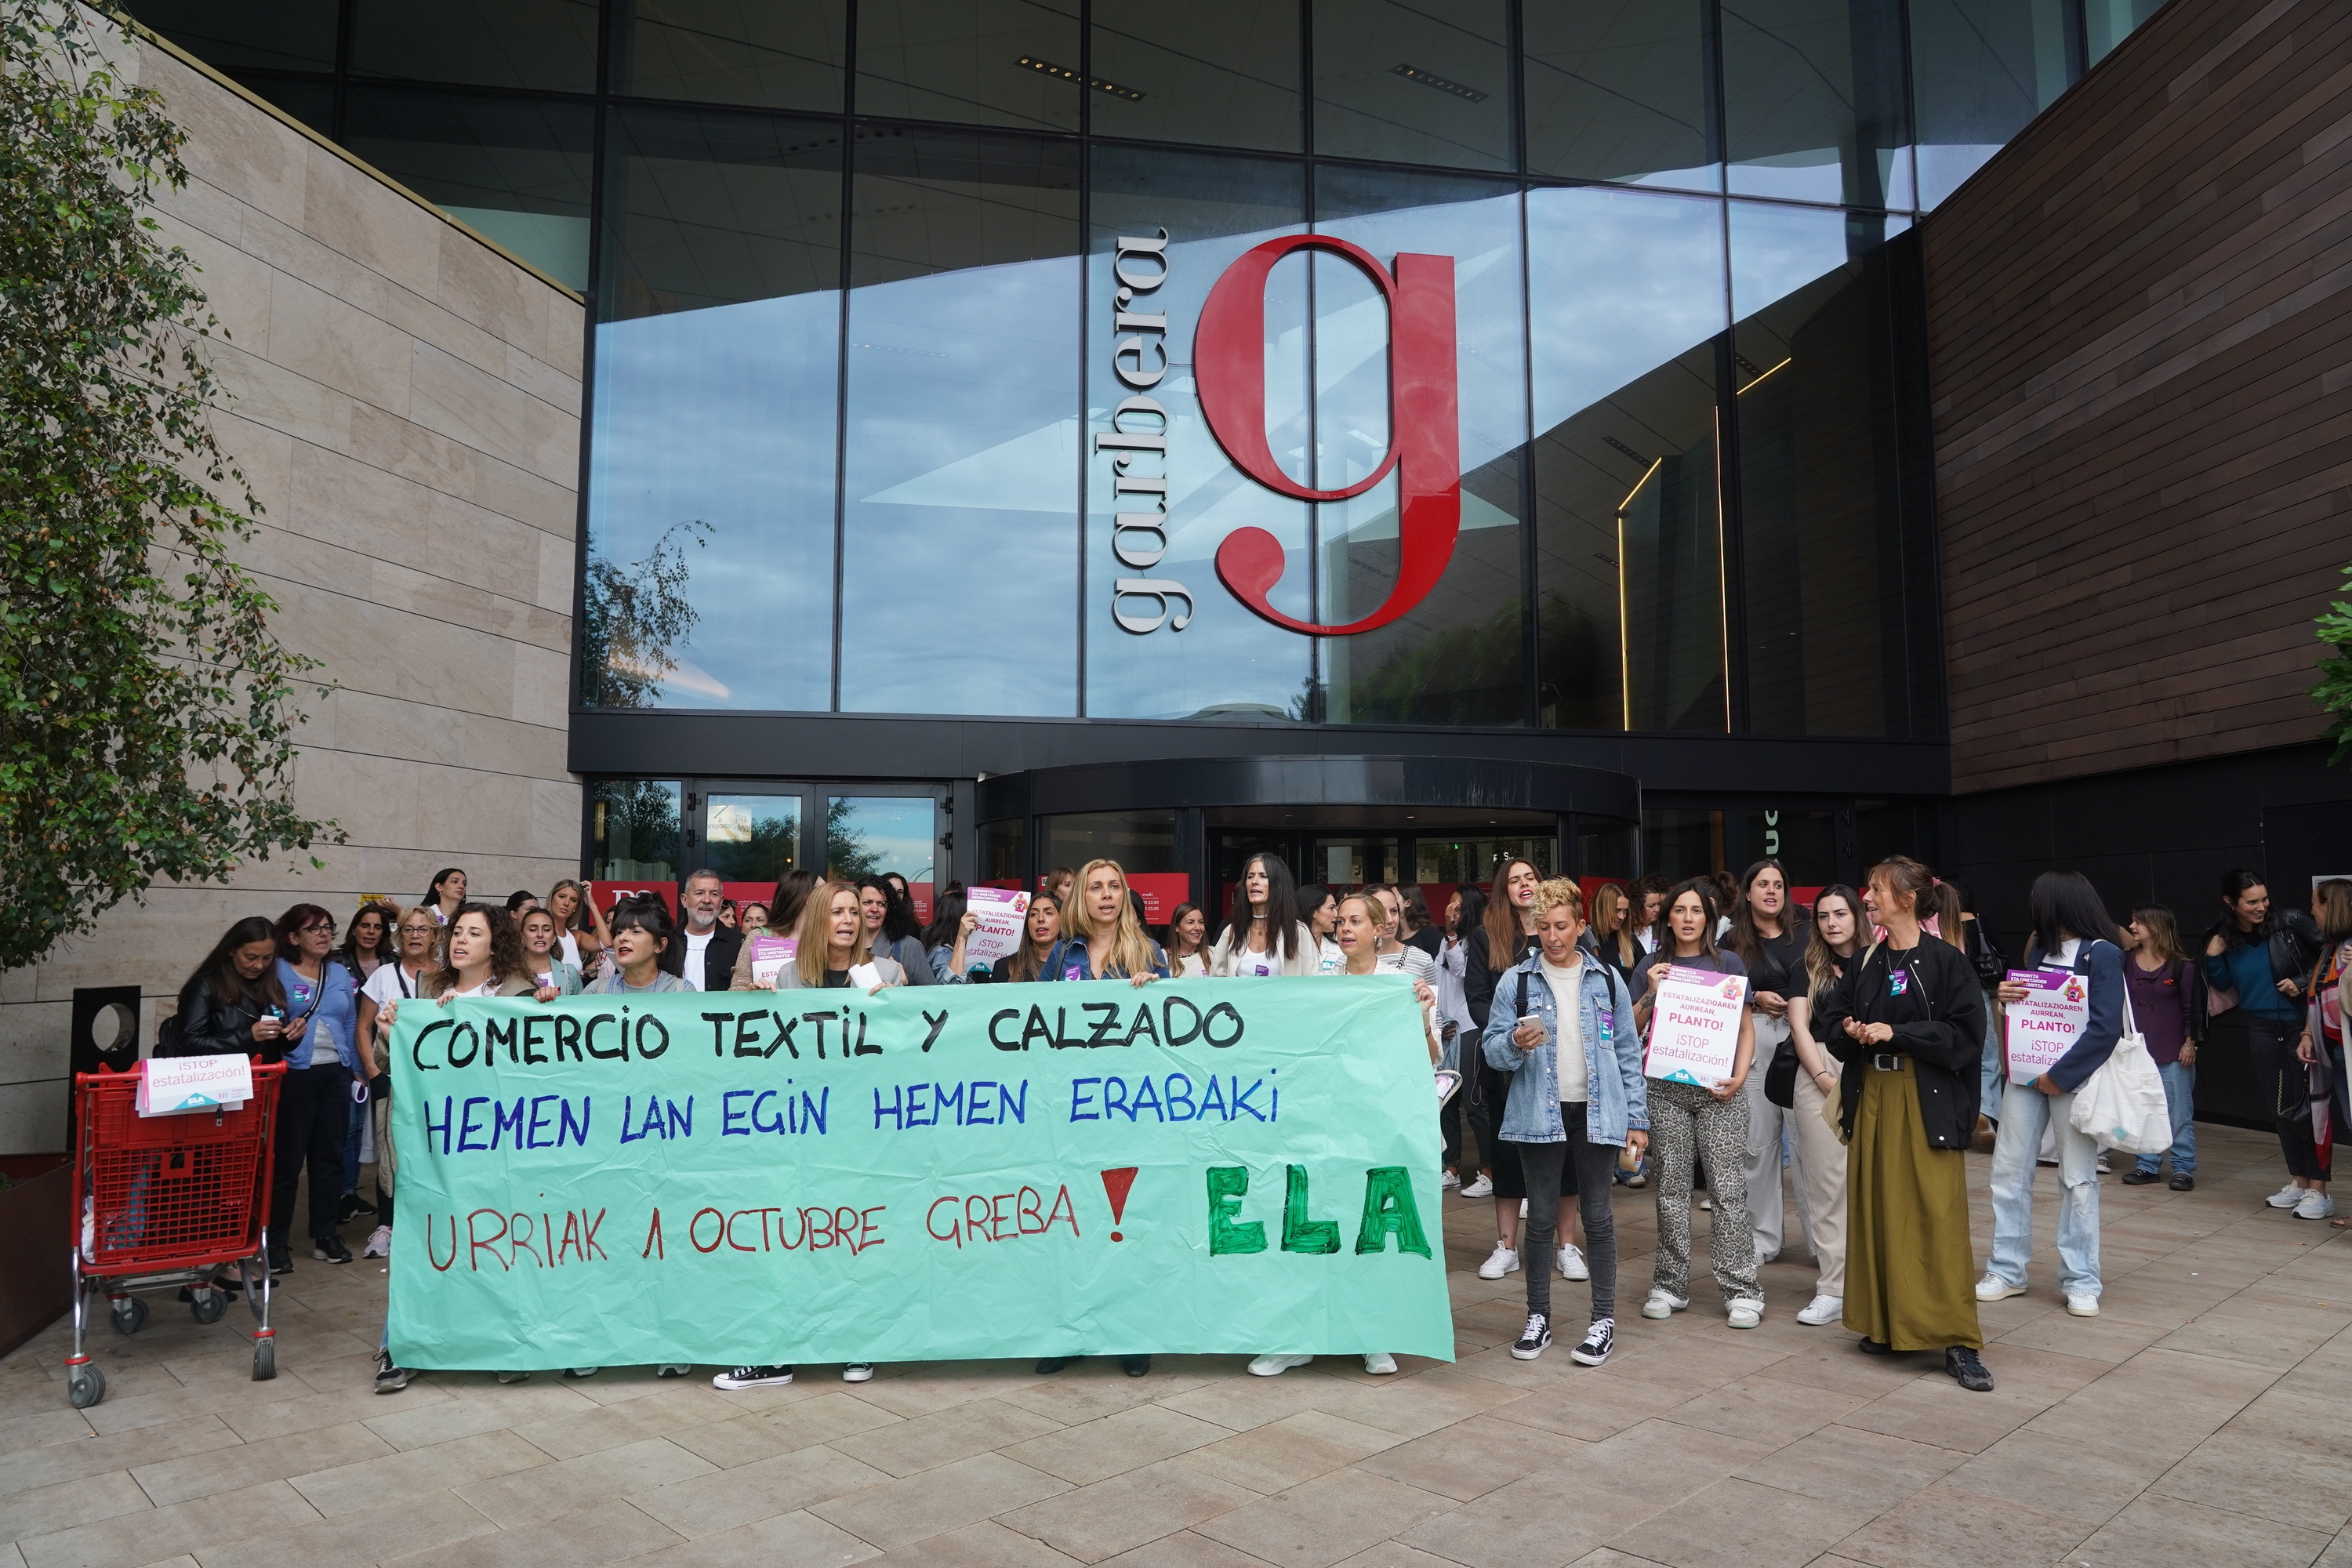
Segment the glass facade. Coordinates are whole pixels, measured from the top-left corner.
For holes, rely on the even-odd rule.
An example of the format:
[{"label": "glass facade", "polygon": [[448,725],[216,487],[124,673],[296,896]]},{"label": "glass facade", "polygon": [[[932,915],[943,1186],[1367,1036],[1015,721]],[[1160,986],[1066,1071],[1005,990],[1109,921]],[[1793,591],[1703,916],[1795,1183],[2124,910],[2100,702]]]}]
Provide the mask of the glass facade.
[{"label": "glass facade", "polygon": [[[1293,723],[1911,738],[1941,734],[1920,285],[1914,224],[2154,8],[2145,0],[1471,0],[1435,9],[1381,0],[1148,7],[1132,0],[152,0],[142,17],[588,297],[593,311],[580,693],[588,708],[1268,721]],[[1213,292],[1256,247],[1305,236],[1249,289],[1227,290],[1221,336],[1200,341]],[[1392,616],[1387,603],[1458,503],[1451,552]],[[1396,408],[1443,394],[1454,410],[1441,440]]]}]

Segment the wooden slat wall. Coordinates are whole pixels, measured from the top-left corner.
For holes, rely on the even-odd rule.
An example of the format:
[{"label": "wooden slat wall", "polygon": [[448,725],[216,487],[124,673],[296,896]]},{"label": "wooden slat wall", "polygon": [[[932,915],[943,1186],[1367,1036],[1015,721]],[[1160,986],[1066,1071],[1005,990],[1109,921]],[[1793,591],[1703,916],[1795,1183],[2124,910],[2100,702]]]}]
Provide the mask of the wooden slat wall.
[{"label": "wooden slat wall", "polygon": [[2311,627],[2352,556],[2352,7],[2338,0],[2174,0],[1923,224],[1956,791],[1970,792],[2309,741],[2322,721],[2305,694],[2320,649]]}]

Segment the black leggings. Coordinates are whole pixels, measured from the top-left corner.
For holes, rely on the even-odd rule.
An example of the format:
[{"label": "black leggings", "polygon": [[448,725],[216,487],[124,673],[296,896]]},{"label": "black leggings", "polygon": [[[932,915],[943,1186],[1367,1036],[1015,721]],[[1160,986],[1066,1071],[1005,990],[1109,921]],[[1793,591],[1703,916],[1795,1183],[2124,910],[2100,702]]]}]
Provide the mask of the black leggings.
[{"label": "black leggings", "polygon": [[2257,1090],[2274,1121],[2289,1175],[2312,1180],[2326,1179],[2316,1154],[2308,1109],[2308,1067],[2294,1056],[2294,1045],[2303,1029],[2300,1024],[2249,1015],[2246,1020],[2251,1056],[2255,1068]]},{"label": "black leggings", "polygon": [[[1591,1274],[1591,1314],[1593,1321],[1613,1317],[1617,1261],[1612,1207],[1613,1178],[1620,1146],[1589,1142],[1587,1135],[1587,1106],[1583,1103],[1561,1104],[1560,1110],[1568,1139],[1554,1143],[1514,1143],[1505,1147],[1517,1157],[1532,1193],[1557,1192],[1564,1164],[1572,1159],[1578,1177],[1578,1205],[1585,1234],[1586,1256]],[[1551,1315],[1550,1291],[1556,1247],[1557,1203],[1530,1201],[1520,1240],[1528,1311]]]},{"label": "black leggings", "polygon": [[305,1161],[310,1169],[309,1229],[315,1238],[334,1234],[342,1188],[343,1153],[348,1135],[352,1074],[336,1062],[288,1070],[282,1081],[275,1138],[275,1158],[269,1233],[273,1247],[289,1247],[297,1190]]}]

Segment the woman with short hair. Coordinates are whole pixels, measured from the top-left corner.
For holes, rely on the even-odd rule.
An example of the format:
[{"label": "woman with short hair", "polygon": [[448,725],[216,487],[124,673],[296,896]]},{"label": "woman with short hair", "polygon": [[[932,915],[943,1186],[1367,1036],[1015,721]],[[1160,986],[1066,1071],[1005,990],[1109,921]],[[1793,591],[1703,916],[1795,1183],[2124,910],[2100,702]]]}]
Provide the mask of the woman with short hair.
[{"label": "woman with short hair", "polygon": [[[1649,1077],[1646,1087],[1656,1188],[1658,1237],[1653,1286],[1642,1311],[1647,1319],[1664,1320],[1689,1306],[1694,1151],[1703,1166],[1713,1200],[1709,1259],[1732,1328],[1753,1329],[1760,1323],[1765,1306],[1747,1192],[1748,1111],[1743,1091],[1754,1055],[1754,1013],[1743,1006],[1730,1077],[1713,1086]],[[1739,954],[1718,947],[1719,890],[1712,878],[1699,877],[1676,885],[1666,903],[1667,938],[1636,967],[1633,981],[1635,1019],[1646,1037],[1654,1030],[1657,991],[1664,982],[1685,971],[1747,978]]]},{"label": "woman with short hair", "polygon": [[[1535,901],[1537,949],[1504,976],[1481,1046],[1484,1057],[1509,1078],[1500,1136],[1510,1144],[1531,1194],[1568,1185],[1577,1195],[1585,1230],[1590,1267],[1578,1275],[1591,1279],[1590,1328],[1570,1355],[1580,1364],[1601,1365],[1613,1346],[1617,1254],[1612,1209],[1613,1175],[1622,1150],[1646,1146],[1649,1096],[1631,991],[1614,973],[1584,952],[1581,889],[1567,878],[1542,881]],[[1551,1342],[1550,1256],[1559,1232],[1552,1206],[1531,1200],[1525,1232],[1528,1322],[1510,1352],[1518,1360],[1537,1359]],[[1569,1161],[1579,1167],[1572,1185],[1552,1169]]]},{"label": "woman with short hair", "polygon": [[1974,1291],[1965,1152],[1973,1142],[1984,1000],[1971,966],[1959,949],[1926,936],[1917,911],[1934,879],[1925,866],[1906,857],[1893,857],[1873,868],[1865,894],[1865,916],[1885,931],[1852,962],[1810,1024],[1811,1032],[1845,1066],[1839,1085],[1841,1131],[1847,1139],[1847,1268],[1843,1321],[1866,1353],[1942,1350],[1945,1372],[1970,1392],[1990,1392],[1994,1381],[1979,1357],[1983,1343]]}]

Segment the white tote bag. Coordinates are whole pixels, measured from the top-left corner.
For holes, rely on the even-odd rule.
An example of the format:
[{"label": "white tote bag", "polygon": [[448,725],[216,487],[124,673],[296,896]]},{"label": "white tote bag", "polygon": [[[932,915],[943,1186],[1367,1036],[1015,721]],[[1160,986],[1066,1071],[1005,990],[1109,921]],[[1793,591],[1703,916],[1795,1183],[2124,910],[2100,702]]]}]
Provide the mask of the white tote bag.
[{"label": "white tote bag", "polygon": [[2136,1023],[2125,979],[2123,1030],[2110,1057],[2076,1091],[2069,1119],[2072,1127],[2106,1147],[2134,1154],[2162,1154],[2174,1139],[2162,1079]]}]

